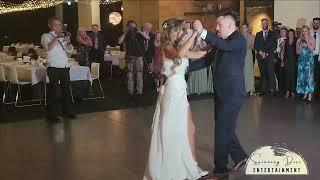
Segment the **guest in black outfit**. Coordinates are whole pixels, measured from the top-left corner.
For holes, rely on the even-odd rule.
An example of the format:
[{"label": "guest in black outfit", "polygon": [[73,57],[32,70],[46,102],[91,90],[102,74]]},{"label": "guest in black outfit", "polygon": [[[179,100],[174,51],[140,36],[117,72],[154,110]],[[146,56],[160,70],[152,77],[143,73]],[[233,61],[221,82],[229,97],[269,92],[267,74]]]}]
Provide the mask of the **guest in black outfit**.
[{"label": "guest in black outfit", "polygon": [[146,50],[144,44],[145,44],[145,40],[149,40],[150,38],[147,34],[138,29],[136,24],[133,20],[129,20],[127,24],[128,30],[129,31],[125,32],[119,37],[118,42],[120,44],[125,43],[126,54],[125,56],[126,60],[126,64],[128,72],[127,74],[128,80],[128,85],[129,101],[135,100],[134,99],[135,92],[138,96],[142,96],[143,92],[143,65],[144,67],[143,57],[145,57]]},{"label": "guest in black outfit", "polygon": [[106,66],[104,60],[104,54],[106,46],[106,44],[104,38],[104,37],[101,31],[99,31],[99,27],[97,24],[93,24],[95,25],[92,25],[92,32],[90,33],[88,33],[88,35],[92,41],[92,47],[90,52],[90,56],[91,62],[96,62],[100,63],[100,77],[105,78],[107,74],[106,71]]},{"label": "guest in black outfit", "polygon": [[275,72],[277,80],[277,89],[279,93],[280,94],[281,94],[285,93],[284,86],[284,77],[285,79],[284,70],[284,63],[281,63],[284,61],[281,61],[281,52],[283,51],[285,42],[287,37],[288,32],[287,28],[283,27],[279,29],[281,30],[280,31],[279,36],[281,36],[277,39],[277,43],[276,56],[277,61],[275,65]]},{"label": "guest in black outfit", "polygon": [[259,32],[256,34],[255,43],[255,48],[257,52],[257,54],[256,54],[260,72],[260,78],[261,90],[264,95],[268,90],[272,93],[273,93],[276,87],[275,88],[275,84],[274,63],[275,65],[274,57],[275,59],[274,51],[276,50],[277,42],[276,37],[274,32],[268,29],[268,27],[269,23],[267,19],[262,19],[261,22],[263,30]]},{"label": "guest in black outfit", "polygon": [[[70,76],[69,72],[70,70],[68,61],[67,52],[72,52],[73,48],[69,37],[66,38],[62,32],[62,25],[61,20],[57,17],[53,17],[48,20],[48,25],[51,31],[42,35],[41,39],[41,43],[44,49],[46,49],[48,54],[47,61],[48,66],[47,68],[47,72],[49,80],[48,97],[48,113],[47,118],[53,121],[62,120],[58,113],[59,111],[59,104],[60,98],[63,101],[62,106],[62,115],[67,118],[75,118],[75,115],[70,113],[70,102],[71,98],[70,87]],[[62,94],[61,98],[59,96],[59,89],[57,88],[61,88]]]},{"label": "guest in black outfit", "polygon": [[296,43],[297,39],[295,37],[295,32],[293,29],[289,29],[287,38],[284,44],[284,47],[282,52],[281,53],[281,61],[284,66],[284,72],[285,76],[284,89],[286,93],[285,97],[287,98],[291,95],[292,98],[296,97],[295,96],[296,79],[297,65]]},{"label": "guest in black outfit", "polygon": [[310,30],[310,35],[315,38],[316,42],[316,46],[314,52],[313,50],[314,60],[314,78],[315,88],[314,95],[317,97],[319,97],[320,93],[320,55],[320,18],[318,17],[317,17],[313,19],[313,28],[311,32]]}]

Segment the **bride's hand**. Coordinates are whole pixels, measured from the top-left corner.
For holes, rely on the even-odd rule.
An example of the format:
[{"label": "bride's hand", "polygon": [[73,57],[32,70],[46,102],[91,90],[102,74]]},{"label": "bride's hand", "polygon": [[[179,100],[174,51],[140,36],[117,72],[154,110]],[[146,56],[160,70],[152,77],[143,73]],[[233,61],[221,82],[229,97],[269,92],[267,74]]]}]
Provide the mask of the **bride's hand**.
[{"label": "bride's hand", "polygon": [[195,60],[199,59],[203,57],[207,54],[207,51],[189,51],[186,53],[186,57],[190,59]]},{"label": "bride's hand", "polygon": [[204,57],[207,53],[207,51],[197,51],[198,55],[199,53],[199,58],[200,58]]}]

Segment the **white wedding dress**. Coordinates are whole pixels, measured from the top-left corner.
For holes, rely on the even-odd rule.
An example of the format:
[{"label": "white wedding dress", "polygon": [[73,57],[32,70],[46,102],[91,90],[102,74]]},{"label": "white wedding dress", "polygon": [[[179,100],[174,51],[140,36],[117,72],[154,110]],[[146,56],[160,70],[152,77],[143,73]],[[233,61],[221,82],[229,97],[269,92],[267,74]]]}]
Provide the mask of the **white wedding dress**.
[{"label": "white wedding dress", "polygon": [[187,98],[187,90],[186,92],[187,85],[185,79],[185,73],[189,64],[188,58],[181,58],[181,64],[175,67],[175,74],[172,70],[173,61],[165,58],[162,71],[168,78],[164,85],[161,88],[157,102],[152,125],[152,135],[148,161],[147,166],[147,172],[150,176],[149,178],[144,176],[143,180],[195,180],[207,174],[207,172],[203,171],[198,167],[197,163],[193,158],[188,138],[188,114],[189,104]]}]

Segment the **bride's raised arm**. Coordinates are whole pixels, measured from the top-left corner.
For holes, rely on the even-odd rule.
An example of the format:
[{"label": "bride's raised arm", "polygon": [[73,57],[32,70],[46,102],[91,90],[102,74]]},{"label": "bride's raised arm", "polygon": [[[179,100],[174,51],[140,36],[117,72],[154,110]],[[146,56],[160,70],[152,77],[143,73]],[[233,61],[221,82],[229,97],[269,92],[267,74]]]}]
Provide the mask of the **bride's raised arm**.
[{"label": "bride's raised arm", "polygon": [[189,38],[187,42],[182,45],[178,50],[178,55],[180,58],[185,57],[189,58],[190,59],[198,59],[206,55],[207,52],[205,51],[190,51],[190,48],[194,45],[195,39],[197,36],[198,34],[195,30],[193,34],[190,38]]}]

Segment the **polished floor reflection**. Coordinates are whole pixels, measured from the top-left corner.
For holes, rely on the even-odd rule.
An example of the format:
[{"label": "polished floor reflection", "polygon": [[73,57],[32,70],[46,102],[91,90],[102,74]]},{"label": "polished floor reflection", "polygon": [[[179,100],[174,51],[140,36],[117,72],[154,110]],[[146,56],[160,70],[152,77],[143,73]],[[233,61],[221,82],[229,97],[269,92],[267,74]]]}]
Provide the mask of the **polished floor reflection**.
[{"label": "polished floor reflection", "polygon": [[[49,123],[43,119],[12,123],[0,124],[0,180],[7,180],[141,180],[147,156],[150,137],[150,128],[154,107],[149,106],[141,108],[84,114],[79,115],[78,119],[55,124]],[[303,102],[272,97],[253,97],[247,99],[242,109],[238,123],[238,133],[242,144],[248,153],[263,145],[271,145],[275,143],[284,143],[288,146],[295,149],[303,155],[308,164],[310,172],[310,176],[247,176],[242,173],[230,175],[230,180],[305,180],[314,180],[319,179],[320,145],[320,109],[318,103],[307,104]],[[200,166],[207,170],[212,170],[213,134],[214,121],[213,116],[213,99],[194,101],[190,102],[195,123],[197,127],[197,155]]]}]

